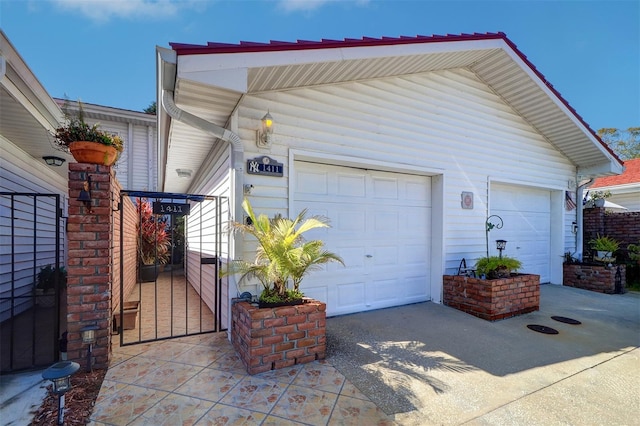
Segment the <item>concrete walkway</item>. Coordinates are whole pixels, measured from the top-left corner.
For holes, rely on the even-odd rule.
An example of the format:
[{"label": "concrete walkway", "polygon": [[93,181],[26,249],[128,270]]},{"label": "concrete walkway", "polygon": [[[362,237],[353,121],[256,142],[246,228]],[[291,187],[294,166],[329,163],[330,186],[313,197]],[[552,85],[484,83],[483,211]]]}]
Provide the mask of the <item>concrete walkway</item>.
[{"label": "concrete walkway", "polygon": [[[396,422],[403,425],[523,425],[638,425],[640,411],[640,294],[607,295],[566,287],[547,285],[541,287],[541,311],[491,323],[442,305],[424,303],[328,319],[328,359],[332,365]],[[555,328],[560,334],[542,334],[526,328],[530,323]],[[562,316],[582,321],[581,325],[571,325],[553,320],[551,316]]]}]

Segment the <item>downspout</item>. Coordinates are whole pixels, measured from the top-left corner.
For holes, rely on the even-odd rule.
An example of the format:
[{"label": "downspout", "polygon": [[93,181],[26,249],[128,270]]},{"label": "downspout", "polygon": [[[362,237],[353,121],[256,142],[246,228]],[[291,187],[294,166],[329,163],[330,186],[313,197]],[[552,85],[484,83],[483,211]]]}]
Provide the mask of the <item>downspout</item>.
[{"label": "downspout", "polygon": [[[210,134],[215,137],[224,140],[232,145],[231,161],[233,170],[232,195],[232,200],[230,200],[230,209],[235,216],[241,211],[241,206],[243,198],[243,175],[244,171],[243,167],[244,153],[242,142],[239,136],[235,133],[181,109],[176,105],[173,97],[175,92],[162,89],[162,105],[164,109],[171,118]],[[233,246],[233,252],[229,255],[234,258],[241,254],[242,248],[242,237],[238,234],[234,234]],[[230,281],[234,279],[231,275],[228,279]],[[230,289],[234,283],[229,282]],[[236,217],[232,217],[231,220],[237,220]],[[229,292],[230,297],[233,297],[231,292]]]},{"label": "downspout", "polygon": [[576,257],[581,261],[582,261],[584,249],[583,245],[584,243],[584,233],[583,229],[584,225],[583,212],[584,206],[583,199],[584,197],[583,192],[584,188],[591,184],[594,180],[594,178],[590,178],[587,182],[578,186],[576,190],[576,196],[577,214],[576,218],[577,224],[577,228],[575,240],[576,240]]}]

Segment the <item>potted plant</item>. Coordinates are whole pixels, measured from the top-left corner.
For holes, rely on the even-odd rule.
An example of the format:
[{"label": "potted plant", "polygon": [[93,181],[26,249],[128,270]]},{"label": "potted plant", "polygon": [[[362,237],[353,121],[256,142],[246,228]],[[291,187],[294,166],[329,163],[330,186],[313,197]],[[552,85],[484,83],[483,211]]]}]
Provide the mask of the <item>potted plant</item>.
[{"label": "potted plant", "polygon": [[607,190],[605,191],[594,191],[590,193],[589,198],[590,203],[589,207],[604,207],[605,201],[605,200],[611,196],[611,192]]},{"label": "potted plant", "polygon": [[159,272],[159,266],[166,264],[169,259],[171,243],[166,222],[161,215],[154,215],[151,204],[148,200],[137,198],[136,207],[139,221],[137,227],[137,238],[139,265],[139,281],[144,282],[155,281]]},{"label": "potted plant", "polygon": [[475,266],[476,272],[480,277],[484,276],[488,279],[506,278],[511,276],[511,272],[519,269],[522,265],[520,261],[514,258],[506,256],[491,256],[478,259]]},{"label": "potted plant", "polygon": [[250,375],[322,359],[326,357],[326,303],[308,298],[304,298],[299,285],[305,275],[322,265],[333,261],[344,264],[339,256],[325,250],[323,242],[319,240],[305,241],[303,234],[312,229],[329,227],[327,219],[319,216],[305,218],[305,209],[294,219],[283,218],[280,214],[270,219],[265,215],[255,215],[249,201],[245,199],[242,204],[247,216],[247,223],[233,223],[232,227],[236,230],[255,237],[258,243],[255,259],[251,262],[240,260],[231,262],[228,266],[228,272],[222,275],[241,274],[239,282],[254,277],[263,285],[258,304],[241,299],[234,299],[231,308],[231,342]]},{"label": "potted plant", "polygon": [[63,108],[65,112],[65,122],[56,129],[54,135],[55,143],[66,151],[69,151],[79,163],[84,163],[99,164],[109,166],[115,163],[123,149],[123,140],[118,136],[110,133],[99,128],[99,124],[90,125],[84,121],[84,112],[80,101],[77,115],[70,114],[67,107]]},{"label": "potted plant", "polygon": [[39,273],[37,274],[36,293],[36,302],[39,306],[48,307],[54,306],[55,302],[55,292],[56,288],[61,289],[66,286],[67,278],[67,272],[63,266],[58,269],[51,265],[46,266],[41,268]]},{"label": "potted plant", "polygon": [[239,283],[246,279],[255,278],[262,284],[262,291],[258,299],[262,306],[267,306],[302,303],[303,294],[300,290],[300,285],[304,276],[324,264],[334,261],[344,265],[343,260],[337,255],[323,249],[324,243],[320,240],[304,241],[303,234],[310,230],[329,226],[326,218],[319,216],[305,218],[307,211],[303,210],[295,219],[284,218],[280,215],[270,218],[263,214],[256,216],[249,201],[245,199],[242,205],[248,217],[248,224],[235,222],[231,224],[235,230],[251,235],[257,239],[259,245],[256,251],[256,258],[252,261],[238,260],[230,262],[228,274],[240,274]]},{"label": "potted plant", "polygon": [[595,259],[599,261],[607,263],[611,263],[615,261],[615,257],[613,257],[613,253],[619,249],[619,242],[614,239],[607,236],[600,236],[598,233],[597,237],[589,241],[589,244],[592,250],[596,251]]}]

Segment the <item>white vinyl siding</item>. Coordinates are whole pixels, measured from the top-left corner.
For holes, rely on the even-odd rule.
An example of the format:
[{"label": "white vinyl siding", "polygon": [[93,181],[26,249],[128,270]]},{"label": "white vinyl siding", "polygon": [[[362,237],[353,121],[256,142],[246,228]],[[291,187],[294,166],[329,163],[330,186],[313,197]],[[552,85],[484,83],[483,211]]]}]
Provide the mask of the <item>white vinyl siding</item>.
[{"label": "white vinyl siding", "polygon": [[[194,284],[199,282],[199,247],[203,243],[204,254],[211,256],[218,255],[222,262],[226,262],[229,256],[229,235],[227,231],[230,214],[230,190],[231,182],[229,164],[229,148],[227,142],[221,142],[211,151],[209,162],[213,165],[210,169],[211,175],[201,177],[196,183],[192,192],[196,194],[209,195],[221,197],[221,208],[219,214],[222,220],[222,227],[220,253],[216,253],[215,248],[207,244],[208,237],[204,236],[201,243],[201,237],[193,233],[187,235],[187,245],[193,248],[187,251],[187,260],[190,266],[190,270],[196,271],[194,276],[188,280],[200,294],[200,290]],[[214,281],[210,275],[212,266],[203,264],[203,269],[207,275],[203,275],[202,299],[213,312],[217,312],[218,307],[214,304]],[[229,320],[229,292],[227,280],[224,277],[220,296],[221,306],[221,319],[223,327],[227,327]],[[199,215],[190,216],[187,219],[187,223],[191,228],[198,227]],[[233,291],[232,297],[237,296]]]},{"label": "white vinyl siding", "polygon": [[[356,158],[360,161],[382,162],[392,167],[421,167],[440,171],[445,178],[443,206],[445,245],[444,269],[448,273],[455,273],[461,259],[473,260],[485,255],[485,222],[487,215],[488,184],[490,180],[515,181],[541,188],[565,190],[569,181],[575,179],[575,167],[557,150],[471,72],[459,69],[407,76],[292,90],[245,97],[239,109],[239,133],[245,144],[245,159],[265,154],[287,165],[290,148],[334,156]],[[255,185],[250,198],[257,212],[295,214],[288,211],[287,189],[291,172],[285,167],[284,178],[245,175],[245,183]],[[259,120],[268,109],[274,120],[273,147],[269,150],[258,150],[255,144],[255,131],[260,125]],[[558,219],[564,221],[564,241],[573,241],[570,224],[575,218],[575,210]],[[460,196],[462,191],[474,192],[474,209],[461,209]]]},{"label": "white vinyl siding", "polygon": [[[14,292],[13,296],[28,296],[32,292],[35,280],[40,268],[50,264],[55,266],[55,194],[59,195],[60,207],[66,213],[66,183],[43,165],[36,166],[27,155],[9,142],[2,139],[3,150],[0,162],[0,192],[52,194],[35,198],[31,196],[14,196],[13,215],[15,219],[12,225],[11,196],[0,196],[0,297],[5,298],[11,297],[11,289],[13,281]],[[66,249],[64,219],[60,220],[60,265],[65,267]],[[17,299],[14,308],[14,316],[31,307],[31,299]],[[7,319],[11,315],[9,300],[4,300],[0,307],[0,321]]]}]

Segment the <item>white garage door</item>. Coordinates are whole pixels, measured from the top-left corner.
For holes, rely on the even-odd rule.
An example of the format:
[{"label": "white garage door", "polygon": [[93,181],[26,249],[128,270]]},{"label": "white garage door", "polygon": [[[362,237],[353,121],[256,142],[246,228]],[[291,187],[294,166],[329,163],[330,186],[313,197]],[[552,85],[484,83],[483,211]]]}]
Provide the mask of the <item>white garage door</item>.
[{"label": "white garage door", "polygon": [[[524,264],[519,272],[539,274],[542,283],[550,282],[550,215],[551,195],[550,191],[513,185],[491,184],[491,214],[500,216],[503,220],[503,229],[494,228],[489,234],[489,250],[491,255],[496,254],[495,240],[500,239],[507,240],[506,250],[502,254],[519,259]],[[499,223],[493,219],[491,223]]]},{"label": "white garage door", "polygon": [[430,300],[430,274],[431,182],[429,177],[333,166],[297,161],[295,165],[294,200],[295,213],[307,207],[310,214],[321,214],[331,219],[331,228],[310,232],[307,239],[323,239],[328,250],[338,253],[345,260],[346,268],[334,262],[322,270],[313,272],[303,280],[302,289],[306,295],[327,302],[327,315],[337,315]]}]

